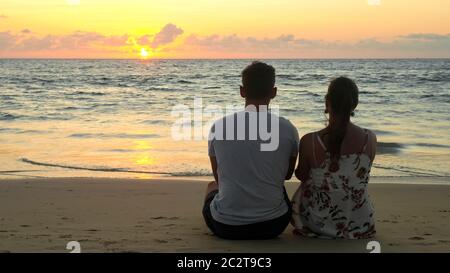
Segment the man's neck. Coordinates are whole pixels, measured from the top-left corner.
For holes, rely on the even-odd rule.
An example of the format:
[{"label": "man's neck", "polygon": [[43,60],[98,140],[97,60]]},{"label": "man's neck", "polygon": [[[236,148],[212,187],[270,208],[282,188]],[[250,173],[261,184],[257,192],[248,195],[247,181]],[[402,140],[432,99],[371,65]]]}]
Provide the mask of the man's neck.
[{"label": "man's neck", "polygon": [[262,109],[263,110],[268,110],[269,106],[270,100],[246,100],[245,103],[245,107],[247,110],[248,106],[252,106],[255,107],[258,112],[260,111],[260,106]]}]

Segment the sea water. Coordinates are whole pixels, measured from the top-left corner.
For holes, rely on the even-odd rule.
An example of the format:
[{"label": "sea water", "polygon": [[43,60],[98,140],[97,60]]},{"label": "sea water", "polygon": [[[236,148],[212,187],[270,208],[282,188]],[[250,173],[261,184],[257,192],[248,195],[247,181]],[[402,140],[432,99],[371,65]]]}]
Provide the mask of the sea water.
[{"label": "sea water", "polygon": [[[170,114],[176,105],[194,108],[194,98],[201,98],[204,106],[215,105],[224,108],[228,105],[243,106],[243,100],[239,95],[240,72],[251,60],[0,60],[0,178],[37,177],[115,177],[146,178],[158,176],[210,176],[210,171],[206,139],[175,141],[171,129],[177,118]],[[430,60],[266,60],[276,68],[278,93],[272,104],[278,106],[281,115],[287,118],[298,128],[300,136],[325,127],[324,99],[329,81],[336,76],[347,76],[355,80],[360,89],[360,102],[353,120],[356,124],[374,131],[378,138],[378,153],[372,172],[372,176],[450,176],[450,59],[435,59]]]}]

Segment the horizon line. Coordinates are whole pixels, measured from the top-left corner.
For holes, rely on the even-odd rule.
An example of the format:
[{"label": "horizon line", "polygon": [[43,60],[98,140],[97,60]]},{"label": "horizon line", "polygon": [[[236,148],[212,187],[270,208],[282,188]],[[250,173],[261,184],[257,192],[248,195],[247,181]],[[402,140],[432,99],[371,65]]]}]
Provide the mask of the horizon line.
[{"label": "horizon line", "polygon": [[450,57],[378,57],[356,58],[349,57],[347,58],[342,58],[338,57],[334,58],[269,58],[271,57],[265,58],[150,58],[146,59],[138,58],[65,58],[39,57],[35,58],[31,57],[0,57],[0,60],[127,60],[140,61],[165,60],[449,60]]}]

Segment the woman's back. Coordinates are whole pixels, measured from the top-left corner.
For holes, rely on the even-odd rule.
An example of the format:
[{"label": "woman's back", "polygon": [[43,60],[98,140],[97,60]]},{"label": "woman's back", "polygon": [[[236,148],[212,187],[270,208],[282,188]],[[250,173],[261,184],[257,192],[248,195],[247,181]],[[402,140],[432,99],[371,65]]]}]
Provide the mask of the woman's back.
[{"label": "woman's back", "polygon": [[[373,161],[376,151],[376,136],[370,130],[364,129],[350,122],[347,127],[345,136],[341,144],[340,155],[348,155],[361,153],[366,155]],[[317,167],[323,164],[327,157],[327,152],[330,150],[327,146],[329,136],[326,128],[319,131],[312,133],[308,136],[311,149],[308,151],[311,155],[308,159],[312,168]],[[311,139],[315,135],[316,139]]]},{"label": "woman's back", "polygon": [[370,238],[375,234],[373,215],[373,207],[370,201],[367,188],[370,171],[375,153],[376,138],[370,131],[362,129],[349,123],[345,136],[342,142],[340,157],[335,168],[327,147],[326,129],[306,135],[303,139],[303,151],[302,160],[308,161],[309,169],[308,178],[302,180],[303,182],[293,198],[294,219],[296,231],[308,236],[351,239]]}]

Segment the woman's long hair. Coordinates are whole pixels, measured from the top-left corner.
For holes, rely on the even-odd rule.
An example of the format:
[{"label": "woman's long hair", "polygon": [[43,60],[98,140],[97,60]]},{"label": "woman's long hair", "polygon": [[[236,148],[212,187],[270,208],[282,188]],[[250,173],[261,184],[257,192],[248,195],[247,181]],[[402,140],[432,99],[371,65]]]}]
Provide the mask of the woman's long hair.
[{"label": "woman's long hair", "polygon": [[347,128],[350,121],[350,116],[354,115],[354,110],[358,104],[359,91],[357,86],[353,80],[345,77],[340,77],[331,81],[331,82],[328,88],[328,92],[326,96],[326,100],[330,108],[330,110],[336,119],[336,122],[332,124],[328,124],[325,134],[328,136],[327,141],[328,150],[329,150],[332,163],[334,166],[335,171],[339,168],[338,163],[340,156],[341,146],[346,134]]}]

